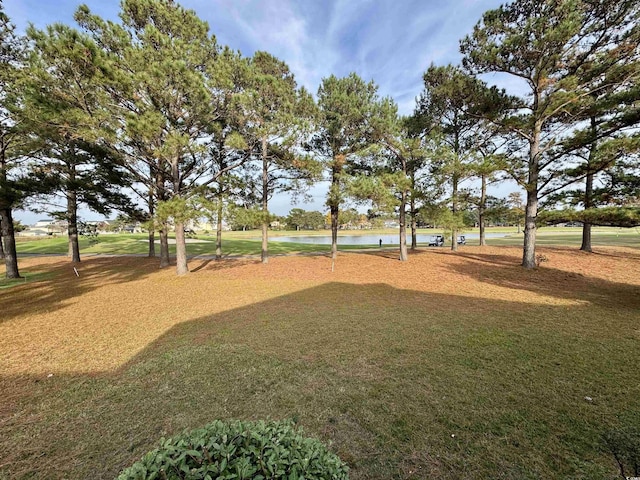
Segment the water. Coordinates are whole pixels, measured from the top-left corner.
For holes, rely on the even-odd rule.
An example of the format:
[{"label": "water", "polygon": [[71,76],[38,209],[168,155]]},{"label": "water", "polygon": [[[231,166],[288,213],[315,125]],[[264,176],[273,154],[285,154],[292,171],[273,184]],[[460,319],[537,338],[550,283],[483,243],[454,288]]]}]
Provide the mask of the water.
[{"label": "water", "polygon": [[[378,245],[381,238],[384,245],[399,245],[399,234],[365,235],[346,235],[338,233],[338,245]],[[331,245],[331,236],[272,236],[269,241],[278,242],[288,242],[312,244],[323,245]],[[431,234],[417,234],[417,240],[418,244],[427,244],[433,235]],[[467,242],[468,243],[479,239],[479,234],[475,233],[464,234]],[[504,237],[508,234],[500,233],[487,233],[485,238],[497,238]],[[410,233],[407,237],[407,245],[411,243]],[[444,238],[450,243],[450,235]]]}]

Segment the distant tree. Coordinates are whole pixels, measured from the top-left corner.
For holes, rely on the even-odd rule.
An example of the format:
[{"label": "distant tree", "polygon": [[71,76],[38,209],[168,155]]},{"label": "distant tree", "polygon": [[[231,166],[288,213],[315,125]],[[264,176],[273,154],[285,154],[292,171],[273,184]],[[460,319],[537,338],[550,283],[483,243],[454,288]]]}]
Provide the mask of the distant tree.
[{"label": "distant tree", "polygon": [[306,211],[302,209],[298,208],[293,208],[289,213],[286,220],[288,227],[294,230],[299,230],[303,228],[306,223]]},{"label": "distant tree", "polygon": [[294,230],[315,230],[323,228],[325,224],[325,219],[323,213],[316,211],[308,211],[298,208],[293,208],[285,219],[287,227]]},{"label": "distant tree", "polygon": [[359,224],[360,220],[360,213],[354,208],[347,208],[349,209],[344,209],[339,212],[339,223],[340,227],[351,229],[355,227]]},{"label": "distant tree", "polygon": [[519,192],[511,192],[507,198],[507,202],[510,208],[509,209],[508,217],[510,224],[517,226],[517,233],[521,233],[521,227],[525,220],[526,211],[525,210],[525,204],[522,198],[522,194]]},{"label": "distant tree", "polygon": [[605,207],[583,210],[566,209],[541,212],[539,220],[540,224],[555,224],[569,222],[586,222],[598,226],[611,226],[627,228],[640,226],[640,207],[636,206],[627,206],[623,207]]},{"label": "distant tree", "polygon": [[[263,222],[264,213],[260,207],[252,207],[237,205],[231,205],[227,211],[227,220],[231,229],[234,230],[240,230],[244,231],[250,229],[255,229],[261,226]],[[272,217],[267,213],[270,219]]]},{"label": "distant tree", "polygon": [[308,211],[305,216],[305,227],[312,230],[317,230],[325,228],[325,220],[324,216],[321,212],[317,211]]},{"label": "distant tree", "polygon": [[115,219],[109,222],[109,230],[113,232],[121,233],[128,226],[135,223],[133,219],[123,214],[119,214]]}]

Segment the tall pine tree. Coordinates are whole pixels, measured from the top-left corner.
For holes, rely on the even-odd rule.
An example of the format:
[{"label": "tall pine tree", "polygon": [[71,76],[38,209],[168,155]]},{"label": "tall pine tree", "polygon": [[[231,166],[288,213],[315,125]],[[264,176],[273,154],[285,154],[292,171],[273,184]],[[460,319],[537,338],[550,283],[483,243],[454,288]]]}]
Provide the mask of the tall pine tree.
[{"label": "tall pine tree", "polygon": [[620,32],[616,28],[608,29],[609,24],[618,22],[617,18],[637,15],[638,3],[634,0],[517,0],[497,9],[486,12],[471,34],[461,41],[461,50],[464,55],[463,64],[474,73],[500,72],[517,78],[526,86],[526,92],[514,106],[512,114],[492,119],[506,130],[518,136],[522,144],[519,154],[514,156],[511,168],[512,174],[525,189],[527,197],[522,266],[526,268],[535,268],[536,219],[543,188],[556,177],[562,166],[566,152],[553,152],[554,148],[574,127],[572,120],[567,118],[566,113],[600,88],[597,83],[581,74],[591,63],[617,43]]},{"label": "tall pine tree", "polygon": [[43,31],[30,27],[27,33],[34,46],[29,58],[28,74],[21,86],[25,90],[23,114],[24,125],[38,143],[38,160],[29,166],[32,177],[38,180],[38,192],[47,197],[58,194],[65,198],[63,210],[53,213],[68,223],[69,254],[73,262],[80,262],[78,231],[78,208],[81,203],[98,213],[107,214],[113,207],[131,211],[130,203],[120,190],[128,184],[128,178],[106,148],[115,129],[108,111],[105,107],[108,99],[101,88],[105,80],[105,59],[101,51],[90,38],[67,26],[56,23]]},{"label": "tall pine tree", "polygon": [[356,158],[375,142],[375,130],[372,122],[380,113],[382,103],[377,94],[377,86],[372,82],[365,82],[353,72],[349,76],[341,78],[333,76],[323,79],[318,91],[317,100],[319,111],[317,130],[310,144],[316,154],[324,158],[325,167],[329,174],[330,185],[327,202],[330,209],[332,240],[331,255],[334,262],[337,258],[337,235],[339,223],[339,209],[345,198],[345,176],[348,176]]}]

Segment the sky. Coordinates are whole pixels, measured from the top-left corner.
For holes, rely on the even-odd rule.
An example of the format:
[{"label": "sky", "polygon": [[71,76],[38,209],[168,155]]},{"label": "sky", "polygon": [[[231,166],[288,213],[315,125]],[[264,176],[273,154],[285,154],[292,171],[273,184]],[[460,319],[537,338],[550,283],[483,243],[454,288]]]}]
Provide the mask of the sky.
[{"label": "sky", "polygon": [[[265,50],[286,62],[300,84],[315,94],[322,79],[332,74],[342,78],[353,71],[367,81],[372,80],[378,85],[380,96],[390,96],[398,103],[400,114],[411,114],[422,87],[422,74],[431,65],[460,64],[459,40],[470,33],[485,11],[498,7],[504,1],[498,0],[202,0],[177,0],[181,5],[195,11],[209,26],[219,43],[241,51],[244,56],[251,56],[256,50]],[[73,14],[80,2],[76,0],[3,0],[5,12],[20,32],[30,23],[40,28],[56,22],[74,25]],[[91,11],[107,19],[117,20],[119,2],[115,0],[85,0]],[[307,210],[324,210],[325,185],[320,185],[311,192],[313,199],[312,203],[296,205]],[[275,196],[269,208],[278,215],[286,215],[292,206],[289,197]],[[28,225],[47,215],[16,211],[16,217]],[[503,79],[489,76],[485,80],[508,88]],[[82,216],[88,220],[98,217],[86,211]]]}]

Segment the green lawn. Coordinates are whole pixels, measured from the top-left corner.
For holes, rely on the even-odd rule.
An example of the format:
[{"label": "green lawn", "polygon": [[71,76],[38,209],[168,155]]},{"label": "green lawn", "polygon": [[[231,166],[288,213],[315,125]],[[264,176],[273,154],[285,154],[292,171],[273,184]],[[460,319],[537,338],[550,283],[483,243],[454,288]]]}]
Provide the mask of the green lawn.
[{"label": "green lawn", "polygon": [[[98,242],[92,245],[84,238],[80,239],[81,254],[146,254],[148,250],[147,234],[105,234],[99,236]],[[261,242],[255,239],[259,232],[237,232],[241,233],[251,233],[249,237],[241,234],[232,234],[223,239],[223,255],[259,255],[261,250]],[[66,254],[68,249],[67,237],[62,237],[40,239],[31,241],[27,240],[20,241],[17,246],[18,253],[33,254]],[[314,245],[271,241],[270,246],[270,253],[275,254],[322,251],[323,247]],[[215,255],[215,237],[207,235],[197,235],[190,238],[201,241],[201,243],[188,243],[187,248],[189,255]],[[175,245],[169,244],[170,254],[175,254]],[[324,247],[324,251],[328,251],[329,247]],[[155,249],[159,252],[159,244]]]},{"label": "green lawn", "polygon": [[[98,242],[91,246],[86,239],[80,238],[81,254],[147,254],[147,234],[103,234],[98,237]],[[283,231],[270,232],[269,252],[275,254],[329,252],[329,245],[317,245],[288,242],[278,242],[278,236],[330,236],[330,231],[297,232]],[[225,232],[223,236],[223,254],[232,256],[245,255],[259,255],[261,250],[260,231],[248,231],[246,232]],[[640,246],[640,228],[627,229],[598,227],[593,229],[593,246]],[[21,238],[18,244],[18,252],[25,254],[65,254],[68,249],[66,236],[38,239]],[[547,227],[538,230],[537,245],[581,245],[581,228]],[[487,228],[488,234],[506,234],[501,238],[488,238],[486,242],[490,245],[522,245],[522,234],[517,234],[514,228],[506,227]],[[189,255],[215,255],[215,236],[200,234],[192,237],[204,243],[188,243],[187,248]],[[381,230],[341,231],[342,235],[364,235],[397,234],[397,230]],[[339,249],[345,250],[375,248],[379,245],[361,246],[341,245],[339,240]],[[435,229],[422,229],[417,233],[429,235],[443,232]],[[468,245],[477,244],[477,239],[468,239]],[[465,233],[478,233],[478,229],[469,229]],[[170,253],[175,254],[175,247],[170,244]]]},{"label": "green lawn", "polygon": [[9,288],[21,285],[32,282],[39,282],[50,279],[53,275],[49,272],[42,272],[27,270],[22,270],[20,273],[22,278],[16,279],[10,279],[4,278],[4,276],[0,278],[0,290]]}]

